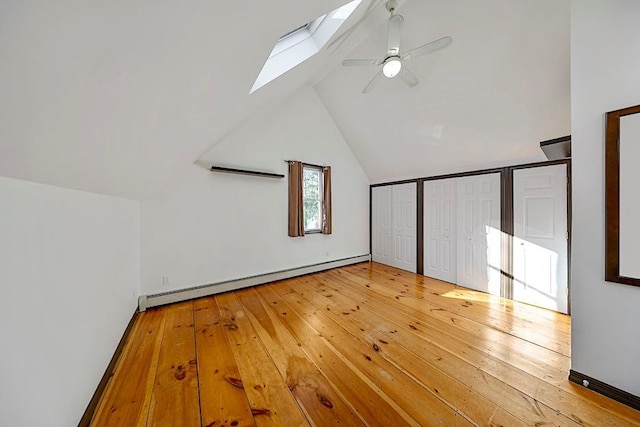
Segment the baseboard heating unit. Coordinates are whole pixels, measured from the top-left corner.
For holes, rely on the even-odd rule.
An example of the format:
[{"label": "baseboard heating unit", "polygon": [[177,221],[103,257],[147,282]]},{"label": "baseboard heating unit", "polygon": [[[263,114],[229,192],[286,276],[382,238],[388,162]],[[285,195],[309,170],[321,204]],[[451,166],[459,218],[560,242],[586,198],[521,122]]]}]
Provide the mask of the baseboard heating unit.
[{"label": "baseboard heating unit", "polygon": [[300,276],[358,263],[370,261],[372,257],[368,254],[359,256],[352,257],[310,265],[274,272],[226,281],[183,289],[148,295],[141,295],[139,298],[139,311],[144,311],[148,308],[179,302],[244,288]]}]

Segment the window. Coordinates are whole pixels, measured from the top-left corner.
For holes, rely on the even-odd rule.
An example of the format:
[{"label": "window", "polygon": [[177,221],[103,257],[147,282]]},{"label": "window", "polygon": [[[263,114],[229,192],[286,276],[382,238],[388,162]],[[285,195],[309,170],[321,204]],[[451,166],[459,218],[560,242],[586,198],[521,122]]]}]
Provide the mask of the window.
[{"label": "window", "polygon": [[289,161],[289,208],[288,212],[289,218],[289,237],[300,237],[308,233],[332,234],[331,175],[331,167],[306,164],[298,161]]},{"label": "window", "polygon": [[317,233],[321,232],[321,219],[323,195],[323,169],[315,166],[303,165],[303,206],[304,228],[305,233]]}]

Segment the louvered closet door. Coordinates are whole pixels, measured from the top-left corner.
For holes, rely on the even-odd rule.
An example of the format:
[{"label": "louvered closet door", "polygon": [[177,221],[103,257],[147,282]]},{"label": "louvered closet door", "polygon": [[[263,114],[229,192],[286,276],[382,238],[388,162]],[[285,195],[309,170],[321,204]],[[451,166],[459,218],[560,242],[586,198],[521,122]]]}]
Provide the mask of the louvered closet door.
[{"label": "louvered closet door", "polygon": [[457,275],[457,269],[456,232],[457,228],[456,205],[456,193],[457,179],[445,179],[441,180],[425,181],[424,187],[424,275],[453,283],[456,283]]},{"label": "louvered closet door", "polygon": [[501,246],[500,177],[498,173],[459,178],[457,182],[457,283],[463,286],[500,296]]},{"label": "louvered closet door", "polygon": [[372,187],[372,199],[371,203],[372,211],[372,260],[383,264],[392,265],[393,253],[392,228],[392,190],[391,186]]}]

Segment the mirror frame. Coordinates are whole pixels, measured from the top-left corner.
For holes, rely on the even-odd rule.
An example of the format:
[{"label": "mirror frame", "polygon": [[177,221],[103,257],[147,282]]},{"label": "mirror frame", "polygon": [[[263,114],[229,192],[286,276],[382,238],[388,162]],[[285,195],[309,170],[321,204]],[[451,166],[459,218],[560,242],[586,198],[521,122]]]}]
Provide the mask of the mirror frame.
[{"label": "mirror frame", "polygon": [[627,115],[640,114],[640,105],[613,111],[606,113],[605,161],[605,269],[605,281],[640,286],[640,278],[623,276],[620,275],[620,230],[619,226],[620,210],[620,118]]}]

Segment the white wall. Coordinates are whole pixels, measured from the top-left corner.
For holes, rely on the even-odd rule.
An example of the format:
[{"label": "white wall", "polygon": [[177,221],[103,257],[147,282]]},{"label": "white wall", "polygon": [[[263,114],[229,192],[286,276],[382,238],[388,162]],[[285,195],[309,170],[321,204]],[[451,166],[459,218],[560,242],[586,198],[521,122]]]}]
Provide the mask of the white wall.
[{"label": "white wall", "polygon": [[[640,3],[636,0],[572,0],[572,135],[573,181],[572,300],[572,369],[634,394],[640,396],[640,288],[604,282],[604,112],[640,104],[640,27],[637,22],[640,15]],[[636,183],[640,178],[640,171],[636,170]]]},{"label": "white wall", "polygon": [[46,425],[51,426],[68,426],[77,424],[97,386],[136,307],[136,297],[139,287],[139,203],[127,200],[0,177],[0,336],[1,340],[0,363],[3,372],[0,378],[0,426]]},{"label": "white wall", "polygon": [[[172,187],[161,197],[141,202],[141,232],[142,261],[141,294],[148,294],[212,283],[369,253],[368,236],[369,181],[313,89],[307,85],[280,104],[252,118],[223,140],[201,159],[208,164],[260,170],[286,174],[288,159],[332,166],[333,214],[333,235],[308,235],[302,238],[287,237],[287,180],[215,173],[194,165],[183,180]],[[170,282],[163,286],[162,276],[168,276]]]}]

